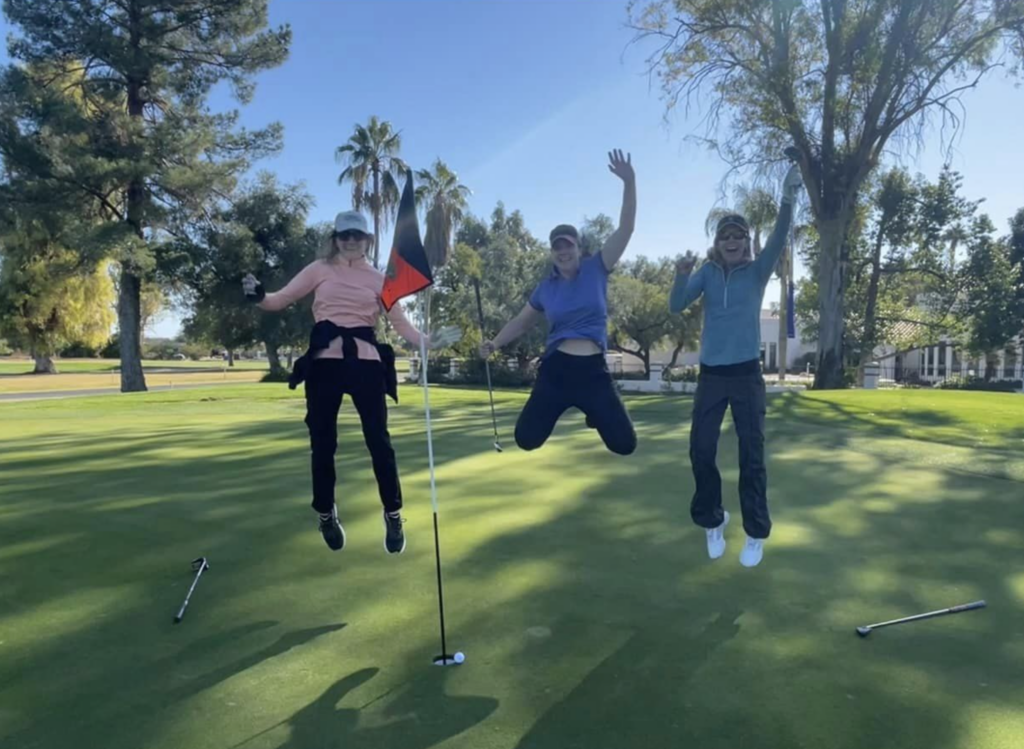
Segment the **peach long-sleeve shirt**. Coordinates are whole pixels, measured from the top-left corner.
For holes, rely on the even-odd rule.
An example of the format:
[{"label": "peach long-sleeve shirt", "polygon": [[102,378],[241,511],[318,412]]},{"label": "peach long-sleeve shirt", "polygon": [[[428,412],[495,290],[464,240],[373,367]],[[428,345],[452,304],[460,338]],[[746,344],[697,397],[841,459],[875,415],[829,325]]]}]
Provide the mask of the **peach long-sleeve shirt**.
[{"label": "peach long-sleeve shirt", "polygon": [[[313,313],[316,322],[327,320],[341,327],[375,327],[378,316],[385,312],[380,298],[385,275],[364,259],[348,260],[339,257],[331,260],[317,260],[305,267],[280,291],[267,294],[258,306],[267,311],[279,311],[314,292]],[[399,335],[412,345],[419,347],[422,335],[406,317],[400,305],[396,304],[386,315]],[[355,339],[360,360],[381,360],[374,345],[365,341]],[[318,352],[316,358],[343,358],[341,337],[333,340],[328,348]]]}]

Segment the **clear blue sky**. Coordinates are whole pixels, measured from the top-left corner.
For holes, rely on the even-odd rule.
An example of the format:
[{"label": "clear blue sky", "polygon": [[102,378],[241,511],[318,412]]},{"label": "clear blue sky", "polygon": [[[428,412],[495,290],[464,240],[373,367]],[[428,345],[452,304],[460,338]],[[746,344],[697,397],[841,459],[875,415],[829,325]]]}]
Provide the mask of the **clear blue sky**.
[{"label": "clear blue sky", "polygon": [[[444,159],[473,191],[471,210],[486,217],[498,200],[522,212],[530,229],[542,238],[554,224],[604,212],[617,219],[621,186],[605,168],[606,152],[614,146],[631,151],[638,176],[640,217],[628,255],[661,256],[705,248],[704,217],[717,201],[726,166],[714,156],[682,140],[696,126],[679,116],[666,128],[657,90],[649,89],[642,49],[630,47],[624,0],[272,0],[272,23],[291,23],[294,36],[290,57],[284,66],[260,75],[254,102],[243,110],[243,123],[255,127],[277,119],[285,125],[285,152],[257,166],[277,173],[284,182],[304,181],[318,202],[312,218],[325,221],[349,205],[350,189],[338,187],[334,149],[348,138],[354,124],[376,114],[393,122],[403,133],[403,155],[415,168],[428,166],[437,157]],[[966,97],[969,115],[951,163],[965,175],[965,195],[988,198],[985,207],[1001,231],[1016,208],[1023,206],[1024,139],[1018,134],[1024,118],[1024,93],[997,75]],[[943,162],[936,131],[922,154],[904,158],[904,165],[934,178]],[[156,334],[174,335],[179,323],[172,315],[157,325]],[[217,95],[215,106],[234,106],[227,97]],[[769,287],[766,302],[778,298],[777,288]]]}]

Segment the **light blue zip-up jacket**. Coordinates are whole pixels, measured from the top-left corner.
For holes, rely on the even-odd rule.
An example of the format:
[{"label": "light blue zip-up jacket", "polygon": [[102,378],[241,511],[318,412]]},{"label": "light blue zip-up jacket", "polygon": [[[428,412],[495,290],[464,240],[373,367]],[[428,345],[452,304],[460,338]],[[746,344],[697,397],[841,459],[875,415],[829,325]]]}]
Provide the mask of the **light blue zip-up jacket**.
[{"label": "light blue zip-up jacket", "polygon": [[668,304],[672,313],[679,313],[703,295],[703,325],[701,339],[700,362],[711,367],[735,364],[760,359],[760,316],[765,289],[786,244],[786,236],[792,221],[792,203],[784,200],[781,204],[776,223],[761,253],[754,259],[729,271],[720,257],[710,252],[708,261],[690,275],[677,274]]}]

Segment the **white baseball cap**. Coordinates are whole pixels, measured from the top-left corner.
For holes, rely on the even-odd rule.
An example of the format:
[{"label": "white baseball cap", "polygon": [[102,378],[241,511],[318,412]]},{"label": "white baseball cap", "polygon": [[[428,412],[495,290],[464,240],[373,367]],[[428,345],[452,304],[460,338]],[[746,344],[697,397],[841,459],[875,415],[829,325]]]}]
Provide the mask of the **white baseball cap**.
[{"label": "white baseball cap", "polygon": [[357,211],[344,211],[337,214],[334,224],[334,233],[340,233],[346,231],[359,231],[369,236],[368,225],[366,219],[363,214]]}]

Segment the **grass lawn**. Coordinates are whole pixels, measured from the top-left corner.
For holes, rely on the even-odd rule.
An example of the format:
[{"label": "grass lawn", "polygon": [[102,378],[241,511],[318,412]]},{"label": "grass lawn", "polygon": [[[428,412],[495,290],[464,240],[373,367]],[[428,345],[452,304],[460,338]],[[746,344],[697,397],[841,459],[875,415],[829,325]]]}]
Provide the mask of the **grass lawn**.
[{"label": "grass lawn", "polygon": [[[576,413],[567,415],[546,447],[529,455],[514,448],[511,432],[525,393],[497,394],[504,454],[494,454],[486,390],[432,389],[450,642],[468,654],[463,667],[443,669],[428,665],[439,647],[422,399],[408,386],[390,418],[404,482],[409,550],[399,558],[384,555],[376,489],[351,408],[340,419],[339,502],[350,545],[337,555],[323,547],[310,511],[302,396],[278,384],[0,405],[0,745],[7,749],[185,749],[427,749],[624,749],[628,747],[724,749],[1021,749],[1024,733],[1024,396],[918,391],[786,394],[770,400],[768,428],[770,489],[776,525],[761,568],[740,568],[741,523],[730,526],[727,557],[712,564],[686,510],[692,485],[686,454],[690,398],[654,396],[627,399],[640,436],[640,450],[628,459],[611,456]],[[854,626],[982,598],[989,609],[887,630],[860,641]],[[728,426],[719,450],[728,506],[738,516],[735,437]],[[190,560],[201,554],[211,561],[181,626],[170,622],[191,581]]]},{"label": "grass lawn", "polygon": [[[180,369],[206,370],[237,369],[267,371],[270,365],[264,360],[236,360],[234,367],[228,368],[225,361],[211,359],[202,361],[154,360],[143,360],[144,370]],[[56,359],[55,364],[59,373],[63,374],[82,373],[118,373],[121,366],[118,359]],[[18,358],[0,358],[0,375],[31,375],[34,365],[32,359]]]},{"label": "grass lawn", "polygon": [[[117,389],[120,385],[119,364],[118,360],[61,360],[57,362],[59,375],[30,375],[32,364],[29,360],[0,361],[0,395],[43,392],[106,389]],[[153,387],[258,382],[268,370],[268,362],[238,360],[235,367],[227,367],[223,361],[143,361],[147,385]],[[398,372],[409,372],[409,361],[401,358],[395,363]]]}]

